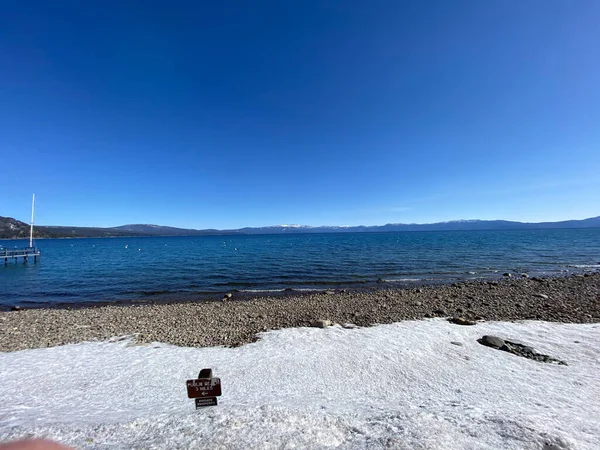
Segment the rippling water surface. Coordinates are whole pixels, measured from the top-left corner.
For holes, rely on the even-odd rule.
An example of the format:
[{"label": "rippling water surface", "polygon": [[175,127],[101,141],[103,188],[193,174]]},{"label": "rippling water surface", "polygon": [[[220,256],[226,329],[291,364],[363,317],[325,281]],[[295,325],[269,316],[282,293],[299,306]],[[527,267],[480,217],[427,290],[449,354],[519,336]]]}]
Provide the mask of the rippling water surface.
[{"label": "rippling water surface", "polygon": [[[342,287],[367,287],[382,281],[390,285],[423,283],[497,277],[506,272],[551,275],[600,269],[600,229],[559,230],[482,231],[310,234],[236,236],[59,239],[37,240],[43,256],[37,264],[9,263],[4,266],[0,260],[0,305],[60,303],[129,300],[161,296],[192,297],[202,294],[228,292],[234,290],[257,292],[287,289],[306,290]],[[27,245],[25,241],[0,241],[0,246],[11,248]]]}]

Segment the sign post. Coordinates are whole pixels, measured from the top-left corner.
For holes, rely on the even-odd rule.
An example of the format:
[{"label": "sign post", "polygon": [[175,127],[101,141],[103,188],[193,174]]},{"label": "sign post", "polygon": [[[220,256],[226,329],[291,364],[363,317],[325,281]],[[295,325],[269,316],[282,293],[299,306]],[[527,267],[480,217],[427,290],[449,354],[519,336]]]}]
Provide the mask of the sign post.
[{"label": "sign post", "polygon": [[193,398],[195,401],[196,409],[207,406],[215,406],[218,404],[217,397],[222,395],[220,378],[213,378],[212,373],[212,369],[202,369],[199,374],[197,379],[187,380],[186,383],[188,398]]}]

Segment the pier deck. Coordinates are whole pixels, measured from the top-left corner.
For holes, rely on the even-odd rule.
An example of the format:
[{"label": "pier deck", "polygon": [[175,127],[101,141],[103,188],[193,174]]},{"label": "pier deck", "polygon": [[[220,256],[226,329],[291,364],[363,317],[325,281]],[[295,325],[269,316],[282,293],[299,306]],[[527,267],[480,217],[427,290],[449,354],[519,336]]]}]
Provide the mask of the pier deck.
[{"label": "pier deck", "polygon": [[0,259],[4,258],[4,263],[7,264],[9,259],[14,259],[15,262],[17,262],[19,258],[23,258],[24,262],[27,262],[30,257],[33,257],[35,263],[40,255],[40,251],[35,247],[25,247],[27,248],[15,249],[9,249],[5,248],[0,250]]}]

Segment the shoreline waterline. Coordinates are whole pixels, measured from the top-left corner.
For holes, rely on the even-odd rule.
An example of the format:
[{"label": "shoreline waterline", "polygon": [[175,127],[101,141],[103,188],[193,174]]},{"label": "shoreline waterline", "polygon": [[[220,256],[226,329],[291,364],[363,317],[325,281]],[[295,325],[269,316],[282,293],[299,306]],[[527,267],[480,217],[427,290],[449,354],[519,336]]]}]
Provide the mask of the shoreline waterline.
[{"label": "shoreline waterline", "polygon": [[534,280],[547,280],[586,276],[600,274],[600,265],[586,265],[579,267],[572,266],[576,269],[569,273],[540,276],[535,276],[524,273],[506,273],[493,276],[447,279],[431,279],[415,278],[366,280],[354,282],[333,282],[307,288],[292,287],[276,288],[251,288],[239,289],[235,288],[215,291],[170,291],[166,290],[148,291],[137,291],[131,294],[112,299],[92,299],[76,301],[39,301],[21,300],[10,303],[0,304],[0,312],[16,310],[35,309],[80,309],[110,306],[125,307],[129,306],[180,303],[190,303],[220,301],[225,296],[231,295],[235,301],[247,301],[259,297],[282,298],[299,296],[316,295],[324,293],[352,293],[356,294],[389,290],[405,290],[460,285],[496,283],[503,281],[515,281],[524,278]]}]

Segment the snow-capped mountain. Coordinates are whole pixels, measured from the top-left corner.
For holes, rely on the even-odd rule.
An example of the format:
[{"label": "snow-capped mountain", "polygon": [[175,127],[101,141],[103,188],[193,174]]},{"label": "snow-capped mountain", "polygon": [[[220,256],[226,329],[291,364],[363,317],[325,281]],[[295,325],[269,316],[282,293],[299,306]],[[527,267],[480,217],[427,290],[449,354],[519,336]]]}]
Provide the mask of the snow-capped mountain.
[{"label": "snow-capped mountain", "polygon": [[[284,224],[261,227],[247,227],[239,229],[218,230],[214,229],[190,229],[148,224],[131,224],[109,228],[74,227],[62,226],[37,226],[35,230],[36,237],[98,237],[121,236],[185,236],[208,235],[235,235],[299,233],[368,232],[419,231],[445,231],[492,230],[562,228],[595,228],[600,227],[600,216],[593,218],[555,222],[532,223],[498,220],[481,220],[475,219],[450,221],[428,224],[412,224],[392,223],[384,225],[368,226],[313,226],[294,224]],[[16,238],[25,236],[28,231],[28,224],[7,217],[0,217],[0,238]]]}]

